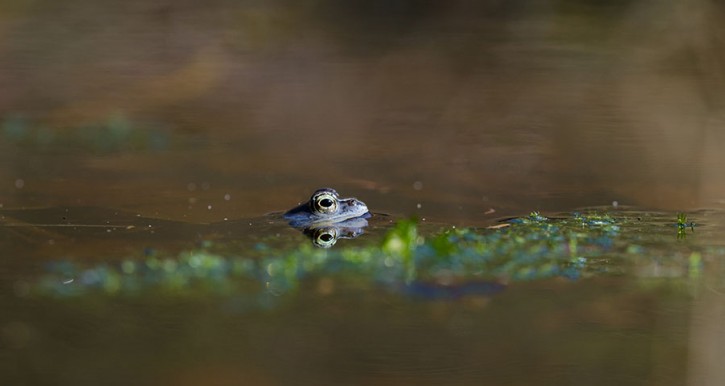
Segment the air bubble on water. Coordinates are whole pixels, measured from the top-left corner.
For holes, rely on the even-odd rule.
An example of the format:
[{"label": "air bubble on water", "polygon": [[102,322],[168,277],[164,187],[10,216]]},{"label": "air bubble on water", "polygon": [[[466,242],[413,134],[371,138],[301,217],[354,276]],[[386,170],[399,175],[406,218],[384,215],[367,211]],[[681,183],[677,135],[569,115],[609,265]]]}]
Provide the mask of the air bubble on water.
[{"label": "air bubble on water", "polygon": [[224,195],[224,200],[229,201],[231,199],[231,195],[227,193],[227,194]]},{"label": "air bubble on water", "polygon": [[213,209],[212,208],[212,205],[208,205],[207,208],[209,210]]},{"label": "air bubble on water", "polygon": [[619,204],[618,201],[617,202],[616,200],[612,202],[612,206],[613,208],[617,208]]},{"label": "air bubble on water", "polygon": [[422,190],[423,186],[423,183],[420,181],[415,181],[413,184],[413,189],[416,190]]},{"label": "air bubble on water", "polygon": [[419,203],[415,206],[419,209],[421,209],[422,205]]},{"label": "air bubble on water", "polygon": [[23,179],[16,179],[14,183],[15,187],[18,189],[22,189],[24,187],[25,183]]}]

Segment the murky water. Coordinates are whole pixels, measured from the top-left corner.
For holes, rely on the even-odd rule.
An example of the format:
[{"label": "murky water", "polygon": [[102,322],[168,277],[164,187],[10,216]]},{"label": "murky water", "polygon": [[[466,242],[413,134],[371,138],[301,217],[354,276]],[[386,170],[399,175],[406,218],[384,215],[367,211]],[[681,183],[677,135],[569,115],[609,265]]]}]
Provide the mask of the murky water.
[{"label": "murky water", "polygon": [[[503,2],[351,1],[167,3],[76,0],[72,2],[0,2],[0,242],[0,384],[150,385],[207,384],[538,384],[721,385],[723,291],[722,253],[725,199],[725,94],[722,7],[698,0],[685,5],[622,1],[606,4],[588,1]],[[184,295],[153,290],[111,295],[103,292],[70,297],[37,295],[45,276],[61,263],[88,267],[131,267],[157,257],[165,265],[201,249],[223,259],[283,258],[299,247],[301,256],[321,258],[302,231],[291,228],[278,216],[324,185],[364,201],[377,214],[360,237],[342,240],[333,248],[359,251],[382,243],[395,220],[417,215],[420,234],[430,240],[438,230],[464,226],[486,227],[508,216],[563,213],[594,206],[618,213],[631,204],[643,225],[626,227],[628,259],[599,259],[607,274],[553,275],[529,280],[457,281],[456,277],[421,283],[415,293],[389,289],[377,268],[362,264],[342,273],[333,262],[295,282],[295,290],[253,287],[220,293],[184,286]],[[677,212],[685,212],[698,225],[677,239]],[[94,279],[80,275],[61,279],[72,283]]]},{"label": "murky water", "polygon": [[[177,301],[159,299],[74,302],[4,300],[5,307],[14,317],[2,327],[10,356],[3,360],[3,378],[10,383],[32,382],[68,384],[101,382],[107,384],[196,384],[203,381],[218,384],[479,384],[483,382],[519,384],[572,384],[582,382],[598,385],[655,383],[669,385],[685,384],[689,357],[706,354],[710,348],[701,346],[687,333],[691,327],[704,335],[718,330],[701,331],[698,323],[712,324],[687,317],[694,310],[710,308],[705,297],[694,304],[691,298],[663,288],[642,289],[627,280],[595,280],[584,283],[551,282],[517,286],[494,298],[475,297],[453,302],[414,301],[373,292],[361,297],[358,291],[347,292],[344,285],[328,295],[324,289],[330,283],[312,282],[306,290],[272,310],[250,313],[236,313],[233,300],[204,299]],[[723,316],[718,310],[708,318]],[[701,363],[705,372],[715,370]],[[41,322],[37,314],[47,315]]]}]

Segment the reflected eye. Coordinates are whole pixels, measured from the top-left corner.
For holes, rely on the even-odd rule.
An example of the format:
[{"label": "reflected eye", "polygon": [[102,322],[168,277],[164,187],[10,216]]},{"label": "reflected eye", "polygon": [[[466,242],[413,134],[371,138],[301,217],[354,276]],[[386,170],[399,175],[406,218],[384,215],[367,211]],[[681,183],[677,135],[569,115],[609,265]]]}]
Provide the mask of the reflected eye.
[{"label": "reflected eye", "polygon": [[335,244],[337,240],[337,231],[333,228],[323,228],[325,229],[320,229],[315,232],[315,236],[313,240],[313,244],[319,247],[324,248],[328,248]]},{"label": "reflected eye", "polygon": [[313,202],[313,210],[318,213],[328,214],[337,211],[338,202],[336,197],[329,193],[325,192],[313,197],[312,204]]}]

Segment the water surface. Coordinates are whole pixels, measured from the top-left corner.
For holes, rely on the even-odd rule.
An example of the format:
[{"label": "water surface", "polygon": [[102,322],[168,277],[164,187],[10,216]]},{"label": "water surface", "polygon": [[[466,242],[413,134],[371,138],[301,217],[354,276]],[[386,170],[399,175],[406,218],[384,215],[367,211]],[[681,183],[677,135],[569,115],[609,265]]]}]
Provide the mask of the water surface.
[{"label": "water surface", "polygon": [[[723,383],[722,358],[723,277],[722,258],[725,195],[723,47],[720,6],[697,0],[684,5],[625,1],[466,2],[384,1],[213,2],[208,4],[79,0],[62,4],[43,0],[30,3],[7,1],[0,4],[0,243],[0,383],[21,385],[348,384],[695,385]],[[525,279],[503,275],[484,281],[476,269],[457,271],[470,255],[448,255],[441,263],[445,268],[410,291],[389,285],[384,247],[393,222],[415,215],[420,236],[431,243],[438,231],[473,227],[487,235],[500,219],[538,211],[553,218],[591,207],[628,218],[620,231],[572,251],[597,254],[577,276],[553,271]],[[276,264],[318,264],[283,291],[256,279],[232,290],[213,280],[197,288],[178,276],[180,292],[140,286],[136,292],[92,291],[74,295],[41,292],[48,274],[70,263],[79,275],[55,279],[75,285],[108,267],[124,272],[137,264],[167,264],[172,273],[197,253],[209,263],[238,260]],[[330,252],[314,249],[302,232],[289,227],[277,216],[325,185],[362,200],[380,216],[355,240],[340,240]],[[534,249],[520,272],[544,272]],[[358,257],[375,250],[357,265],[335,266],[333,257]],[[696,226],[676,231],[677,213],[683,211]]]}]

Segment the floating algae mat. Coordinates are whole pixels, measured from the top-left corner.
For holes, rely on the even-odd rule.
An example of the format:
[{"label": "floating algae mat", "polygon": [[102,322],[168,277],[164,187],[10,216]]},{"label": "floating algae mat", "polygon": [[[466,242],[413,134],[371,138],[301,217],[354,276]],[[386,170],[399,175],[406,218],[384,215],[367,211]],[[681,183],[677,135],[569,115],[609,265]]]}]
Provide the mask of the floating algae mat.
[{"label": "floating algae mat", "polygon": [[703,211],[688,215],[624,211],[588,210],[550,218],[535,212],[525,217],[509,219],[487,228],[465,228],[445,227],[436,233],[422,234],[416,221],[411,219],[400,220],[374,245],[319,249],[306,243],[298,247],[276,247],[271,243],[259,243],[252,249],[234,250],[234,243],[208,241],[196,248],[172,255],[159,251],[116,261],[91,264],[75,261],[57,261],[48,263],[46,273],[29,285],[33,293],[45,296],[70,297],[97,294],[112,296],[140,296],[154,293],[180,297],[201,294],[245,297],[252,302],[295,292],[308,280],[338,280],[364,289],[374,287],[405,296],[436,299],[460,298],[469,295],[490,295],[502,290],[513,283],[559,277],[569,280],[598,276],[617,275],[661,276],[685,278],[700,277],[706,263],[718,261],[725,253],[725,246],[716,242],[720,228],[707,225],[708,219],[723,214]]}]

